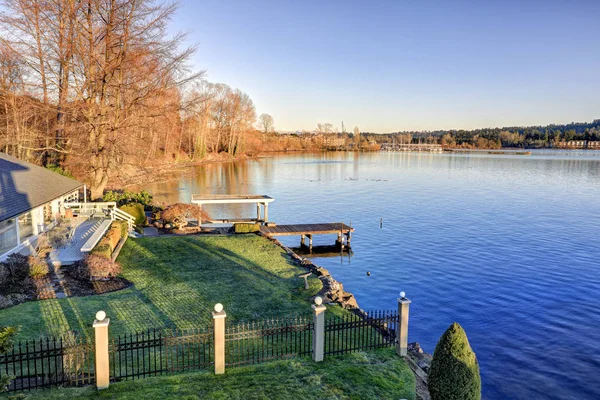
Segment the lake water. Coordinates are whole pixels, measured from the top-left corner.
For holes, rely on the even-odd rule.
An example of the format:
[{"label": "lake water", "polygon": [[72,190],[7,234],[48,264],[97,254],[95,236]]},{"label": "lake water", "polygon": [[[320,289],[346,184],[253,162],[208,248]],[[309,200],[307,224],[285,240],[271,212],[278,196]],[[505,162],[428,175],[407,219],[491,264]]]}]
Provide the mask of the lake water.
[{"label": "lake water", "polygon": [[[377,153],[331,153],[284,155],[236,163],[212,164],[191,168],[167,182],[144,185],[161,202],[189,201],[191,193],[265,193],[277,199],[269,208],[270,220],[281,224],[343,221],[357,228],[352,240],[353,257],[315,258],[356,296],[363,309],[392,309],[401,290],[412,300],[408,341],[419,341],[425,350],[432,353],[439,337],[454,320],[462,324],[480,363],[485,399],[600,399],[600,152],[534,152],[532,156],[472,154]],[[228,209],[209,208],[214,216],[254,216],[255,207],[236,206]],[[333,244],[334,236],[315,237],[315,244]],[[297,246],[299,238],[282,239],[285,244]]]}]

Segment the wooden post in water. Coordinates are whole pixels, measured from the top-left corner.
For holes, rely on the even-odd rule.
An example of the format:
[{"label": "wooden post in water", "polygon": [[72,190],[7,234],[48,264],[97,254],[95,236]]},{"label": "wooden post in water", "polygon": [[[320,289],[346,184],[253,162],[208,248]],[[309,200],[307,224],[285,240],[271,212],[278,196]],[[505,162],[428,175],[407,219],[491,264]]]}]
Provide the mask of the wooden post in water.
[{"label": "wooden post in water", "polygon": [[347,233],[347,248],[350,249],[351,247],[351,241],[352,233],[351,235],[352,229],[352,223],[350,220],[350,228]]},{"label": "wooden post in water", "polygon": [[307,234],[307,235],[309,239],[309,252],[312,253],[313,243],[313,235],[311,234]]},{"label": "wooden post in water", "polygon": [[258,203],[256,204],[257,208],[257,220],[260,220],[261,218],[261,208],[260,203]]},{"label": "wooden post in water", "polygon": [[305,234],[301,234],[300,248],[302,248],[306,246],[305,241]]}]

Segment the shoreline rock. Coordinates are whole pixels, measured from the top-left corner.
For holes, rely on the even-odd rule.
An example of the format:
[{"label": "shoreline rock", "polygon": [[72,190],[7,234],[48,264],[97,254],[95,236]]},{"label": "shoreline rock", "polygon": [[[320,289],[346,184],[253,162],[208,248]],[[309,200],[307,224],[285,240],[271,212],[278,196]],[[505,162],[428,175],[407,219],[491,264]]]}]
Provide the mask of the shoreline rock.
[{"label": "shoreline rock", "polygon": [[[282,244],[278,239],[267,236],[259,232],[257,234],[266,238],[276,245],[284,250],[296,264],[305,268],[314,274],[321,280],[323,287],[311,300],[318,296],[322,297],[324,304],[338,303],[342,307],[360,316],[365,317],[367,313],[360,308],[356,299],[352,293],[344,291],[343,284],[334,279],[328,270],[315,264],[311,261],[298,255],[288,247]],[[430,367],[432,355],[424,352],[417,341],[408,344],[408,356],[406,357],[407,363],[415,376],[415,387],[417,400],[430,400],[430,397],[427,386],[427,374]]]},{"label": "shoreline rock", "polygon": [[273,243],[284,250],[296,264],[305,268],[316,276],[322,283],[323,287],[311,300],[318,296],[322,298],[324,304],[336,303],[345,309],[352,310],[358,310],[363,311],[359,307],[355,297],[352,293],[344,291],[343,284],[334,279],[331,275],[328,270],[315,264],[311,261],[305,258],[300,257],[292,250],[288,247],[284,245],[277,239],[258,233],[261,236],[265,237]]}]

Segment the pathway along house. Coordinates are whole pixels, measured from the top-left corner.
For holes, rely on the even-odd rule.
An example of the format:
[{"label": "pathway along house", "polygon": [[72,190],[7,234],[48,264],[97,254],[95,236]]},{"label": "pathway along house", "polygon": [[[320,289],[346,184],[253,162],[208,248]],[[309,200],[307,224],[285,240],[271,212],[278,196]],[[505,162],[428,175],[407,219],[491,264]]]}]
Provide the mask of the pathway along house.
[{"label": "pathway along house", "polygon": [[77,202],[79,198],[79,190],[85,185],[75,180],[27,162],[22,161],[6,154],[0,152],[0,261],[4,261],[9,254],[16,252],[29,254],[31,246],[35,246],[38,234],[52,228],[63,205],[68,202]]}]

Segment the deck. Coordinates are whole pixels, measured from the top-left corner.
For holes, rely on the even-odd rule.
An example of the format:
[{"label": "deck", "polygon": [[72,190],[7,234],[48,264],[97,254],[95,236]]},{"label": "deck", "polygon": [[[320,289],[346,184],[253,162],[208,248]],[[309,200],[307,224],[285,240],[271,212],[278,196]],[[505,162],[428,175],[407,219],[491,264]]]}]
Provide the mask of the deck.
[{"label": "deck", "polygon": [[89,240],[92,236],[96,235],[100,227],[103,226],[103,223],[111,220],[93,219],[83,219],[75,228],[72,239],[65,247],[52,251],[50,255],[51,262],[56,265],[69,265],[84,259],[86,255],[80,250]]}]

